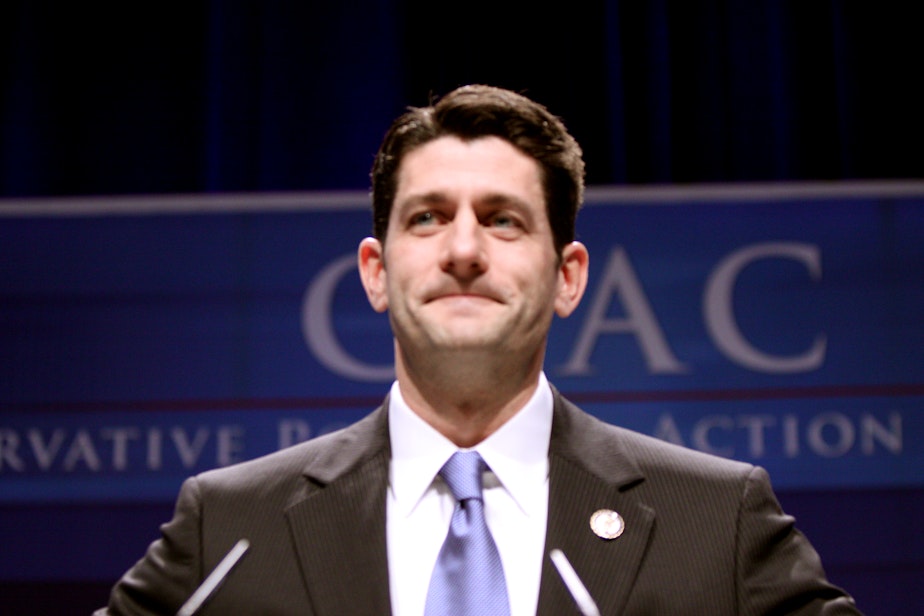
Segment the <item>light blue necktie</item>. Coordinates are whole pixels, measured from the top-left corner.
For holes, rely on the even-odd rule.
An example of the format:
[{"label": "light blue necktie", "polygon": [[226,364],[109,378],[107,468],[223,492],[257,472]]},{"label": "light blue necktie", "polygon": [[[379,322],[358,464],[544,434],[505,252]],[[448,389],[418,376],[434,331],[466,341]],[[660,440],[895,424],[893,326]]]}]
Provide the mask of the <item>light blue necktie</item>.
[{"label": "light blue necktie", "polygon": [[505,578],[499,553],[485,521],[482,488],[482,474],[488,467],[476,451],[455,452],[439,472],[457,500],[447,536],[439,554],[431,579],[426,601],[425,616],[508,616],[510,611]]}]

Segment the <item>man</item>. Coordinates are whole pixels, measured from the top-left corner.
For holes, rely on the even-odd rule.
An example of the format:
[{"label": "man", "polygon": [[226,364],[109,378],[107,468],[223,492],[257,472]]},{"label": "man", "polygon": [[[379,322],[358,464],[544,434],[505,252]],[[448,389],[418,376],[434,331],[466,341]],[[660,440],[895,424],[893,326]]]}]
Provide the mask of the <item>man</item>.
[{"label": "man", "polygon": [[[456,527],[458,514],[475,530],[494,567],[483,579],[504,614],[576,614],[581,581],[602,614],[857,614],[851,598],[826,581],[817,553],[780,510],[763,469],[694,452],[599,422],[571,404],[549,385],[541,369],[552,315],[567,317],[578,305],[587,281],[588,253],[574,238],[574,221],[583,193],[583,164],[578,144],[545,108],[513,92],[482,86],[457,89],[431,107],[412,110],[394,122],[373,167],[374,237],[361,241],[358,255],[360,276],[373,309],[388,312],[394,336],[396,381],[381,408],[347,429],[241,465],[202,474],[183,484],[174,519],[162,528],[163,536],[114,588],[107,614],[173,614],[239,539],[248,538],[251,547],[201,612],[215,614],[371,614],[494,613],[494,608],[462,607],[484,591],[459,580],[481,565],[450,563],[450,545],[467,541]],[[476,460],[475,496],[458,496],[449,467],[461,458]],[[576,590],[565,585],[549,555],[560,549],[580,578]]]}]

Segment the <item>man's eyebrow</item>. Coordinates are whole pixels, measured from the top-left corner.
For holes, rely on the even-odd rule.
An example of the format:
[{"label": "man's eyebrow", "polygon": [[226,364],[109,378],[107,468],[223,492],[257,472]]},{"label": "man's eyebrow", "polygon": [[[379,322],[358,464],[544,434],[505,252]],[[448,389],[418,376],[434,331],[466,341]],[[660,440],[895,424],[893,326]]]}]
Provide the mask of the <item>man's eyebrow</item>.
[{"label": "man's eyebrow", "polygon": [[478,202],[492,206],[512,206],[518,209],[530,209],[530,204],[526,201],[518,196],[506,193],[488,193],[478,199]]},{"label": "man's eyebrow", "polygon": [[[516,195],[504,192],[490,192],[476,196],[475,207],[507,207],[527,213],[531,211],[530,203],[524,199]],[[452,198],[443,191],[436,190],[423,193],[410,195],[395,204],[395,210],[405,211],[421,206],[439,205],[451,202]]]},{"label": "man's eyebrow", "polygon": [[447,202],[449,198],[445,193],[438,191],[432,191],[426,193],[411,195],[396,203],[397,208],[406,209],[422,205],[434,205]]}]

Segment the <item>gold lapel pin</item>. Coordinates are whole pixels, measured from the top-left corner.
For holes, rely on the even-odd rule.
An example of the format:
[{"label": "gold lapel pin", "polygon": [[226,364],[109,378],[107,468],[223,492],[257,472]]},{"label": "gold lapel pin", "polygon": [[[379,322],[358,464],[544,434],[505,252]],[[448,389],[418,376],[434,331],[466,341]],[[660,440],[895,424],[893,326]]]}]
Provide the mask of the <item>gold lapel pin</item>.
[{"label": "gold lapel pin", "polygon": [[625,529],[625,522],[621,515],[614,510],[606,509],[600,509],[593,513],[590,518],[590,527],[595,534],[602,539],[609,540],[615,539],[622,535]]}]

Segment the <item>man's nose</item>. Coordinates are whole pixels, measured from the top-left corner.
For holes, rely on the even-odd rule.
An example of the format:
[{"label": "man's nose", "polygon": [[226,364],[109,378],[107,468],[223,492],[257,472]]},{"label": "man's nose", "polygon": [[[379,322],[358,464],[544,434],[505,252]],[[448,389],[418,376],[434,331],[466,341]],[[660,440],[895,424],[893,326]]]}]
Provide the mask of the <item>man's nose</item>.
[{"label": "man's nose", "polygon": [[440,265],[446,271],[463,278],[475,276],[483,272],[487,266],[485,239],[485,230],[475,214],[470,209],[460,208],[450,223],[444,238]]}]

